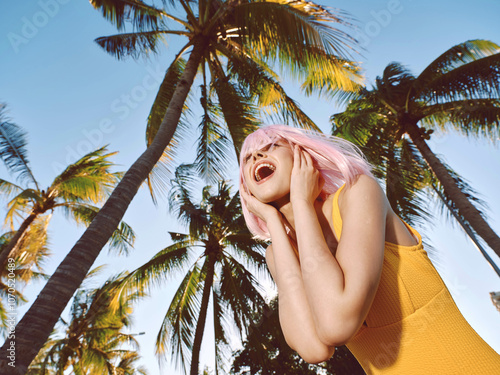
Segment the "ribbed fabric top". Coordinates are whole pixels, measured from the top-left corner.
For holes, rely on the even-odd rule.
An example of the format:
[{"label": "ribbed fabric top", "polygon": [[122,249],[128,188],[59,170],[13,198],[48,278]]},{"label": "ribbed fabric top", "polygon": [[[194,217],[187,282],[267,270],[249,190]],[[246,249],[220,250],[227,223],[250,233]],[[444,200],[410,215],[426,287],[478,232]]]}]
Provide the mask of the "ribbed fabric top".
[{"label": "ribbed fabric top", "polygon": [[[418,244],[413,246],[403,246],[386,242],[381,279],[377,292],[364,324],[347,346],[357,359],[367,374],[395,374],[399,375],[416,374],[463,374],[500,375],[500,357],[472,328],[462,316],[445,285],[429,259],[423,247],[420,233],[405,223],[410,232],[418,239]],[[342,232],[342,222],[338,202],[339,195],[345,184],[334,194],[333,205],[333,223],[336,234],[339,240]]]}]

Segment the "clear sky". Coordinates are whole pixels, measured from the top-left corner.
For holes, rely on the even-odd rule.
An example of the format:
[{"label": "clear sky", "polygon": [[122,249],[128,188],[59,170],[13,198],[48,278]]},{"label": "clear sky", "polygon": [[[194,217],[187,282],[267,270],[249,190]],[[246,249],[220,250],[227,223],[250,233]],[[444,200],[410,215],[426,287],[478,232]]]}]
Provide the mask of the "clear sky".
[{"label": "clear sky", "polygon": [[[0,7],[0,101],[8,104],[10,117],[29,133],[29,156],[34,173],[42,186],[47,186],[63,167],[95,148],[108,143],[110,151],[120,151],[113,161],[125,171],[143,150],[146,119],[164,71],[179,48],[179,41],[172,37],[159,56],[146,61],[119,61],[105,53],[93,42],[96,37],[117,33],[85,0],[41,0],[3,3]],[[372,0],[339,0],[320,3],[347,11],[355,18],[358,29],[352,33],[365,49],[360,59],[369,86],[391,61],[401,62],[417,74],[444,51],[456,44],[472,39],[488,39],[500,44],[500,2],[496,0]],[[419,229],[433,246],[431,257],[470,324],[500,353],[500,316],[489,299],[489,291],[500,291],[500,281],[458,226],[441,216],[430,201],[428,207],[437,213],[435,219]],[[459,135],[437,135],[430,142],[430,147],[472,184],[488,205],[488,219],[494,229],[500,233],[500,199],[497,194],[500,183],[500,155],[498,146],[483,140],[468,140]],[[182,230],[168,214],[165,200],[154,206],[146,190],[142,188],[124,217],[138,234],[134,254],[126,258],[100,256],[96,264],[108,263],[108,275],[142,264],[159,250],[169,244],[167,231]],[[141,351],[151,375],[160,373],[153,355],[153,344],[164,314],[179,280],[175,278],[152,293],[151,297],[137,308],[136,323],[133,332],[146,332],[140,339]],[[47,272],[52,272],[82,233],[83,228],[77,228],[58,215],[54,215],[50,231],[53,257],[47,264]],[[332,102],[316,98],[305,98],[299,94],[296,83],[286,83],[293,96],[325,132],[330,131],[329,116],[343,109]],[[208,330],[201,360],[213,368],[211,334]],[[27,287],[25,291],[32,301],[42,285],[36,283]],[[192,161],[194,149],[188,144],[183,161]],[[161,373],[177,374],[167,363]],[[0,165],[0,176],[13,180]],[[194,127],[200,122],[198,117],[191,119]],[[499,265],[498,257],[492,255]]]}]

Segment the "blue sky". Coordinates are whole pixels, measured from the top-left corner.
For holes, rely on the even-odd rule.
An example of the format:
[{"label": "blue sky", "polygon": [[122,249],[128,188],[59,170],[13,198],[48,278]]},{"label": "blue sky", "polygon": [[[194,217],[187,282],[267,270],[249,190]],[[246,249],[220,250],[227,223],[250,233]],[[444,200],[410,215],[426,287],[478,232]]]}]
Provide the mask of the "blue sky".
[{"label": "blue sky", "polygon": [[[120,151],[113,159],[120,170],[126,170],[144,149],[145,122],[164,71],[180,46],[179,40],[171,38],[158,57],[152,57],[149,61],[117,60],[100,49],[94,41],[96,37],[117,33],[86,0],[40,0],[3,3],[0,12],[0,101],[8,103],[9,116],[29,133],[29,156],[32,168],[42,186],[47,186],[61,169],[92,149],[109,143],[109,151]],[[500,44],[500,29],[498,22],[500,3],[496,0],[480,0],[473,2],[465,0],[409,0],[371,1],[339,0],[320,3],[347,11],[356,19],[357,30],[352,32],[364,48],[363,55],[358,57],[370,85],[389,63],[395,61],[403,63],[416,74],[448,48],[470,39],[488,39]],[[460,229],[437,213],[434,221],[418,228],[434,247],[430,255],[470,324],[500,353],[500,318],[489,299],[489,291],[500,291],[500,281]],[[500,200],[498,196],[500,157],[498,146],[483,140],[468,140],[459,135],[436,135],[430,142],[431,148],[472,184],[487,203],[489,222],[500,233]],[[108,263],[108,274],[130,269],[144,262],[159,250],[169,244],[167,231],[182,230],[168,214],[165,200],[154,206],[146,190],[142,188],[126,213],[125,220],[132,225],[138,236],[134,254],[127,258],[100,256],[95,264]],[[177,277],[161,288],[154,291],[151,298],[138,307],[134,332],[147,332],[141,338],[141,351],[151,375],[160,373],[153,357],[153,342],[178,281]],[[54,215],[50,231],[53,257],[47,265],[47,272],[52,272],[82,233],[83,228],[77,228],[58,215]],[[306,98],[299,94],[296,83],[286,82],[291,94],[324,131],[330,131],[329,116],[343,109],[333,102],[315,97]],[[209,331],[201,360],[213,368]],[[42,285],[36,283],[25,288],[32,300]],[[187,146],[182,161],[192,161],[194,148]],[[181,373],[170,368],[167,362],[163,373]],[[13,179],[1,166],[1,178]],[[194,127],[200,120],[196,117],[192,119]]]}]

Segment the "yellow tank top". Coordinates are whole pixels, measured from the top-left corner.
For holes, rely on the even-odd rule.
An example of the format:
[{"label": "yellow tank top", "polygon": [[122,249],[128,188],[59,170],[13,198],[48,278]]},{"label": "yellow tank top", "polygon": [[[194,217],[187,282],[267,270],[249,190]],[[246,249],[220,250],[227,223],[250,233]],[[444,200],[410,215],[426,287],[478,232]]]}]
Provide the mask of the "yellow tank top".
[{"label": "yellow tank top", "polygon": [[[347,345],[367,374],[402,375],[416,374],[435,375],[473,375],[500,375],[500,356],[478,335],[461,314],[442,280],[432,264],[423,248],[421,236],[417,231],[405,223],[409,230],[418,240],[418,244],[413,246],[403,246],[386,242],[381,278],[377,292],[364,324]],[[342,231],[342,223],[338,203],[339,194],[345,185],[335,193],[333,201],[333,223],[336,234],[339,239]]]}]

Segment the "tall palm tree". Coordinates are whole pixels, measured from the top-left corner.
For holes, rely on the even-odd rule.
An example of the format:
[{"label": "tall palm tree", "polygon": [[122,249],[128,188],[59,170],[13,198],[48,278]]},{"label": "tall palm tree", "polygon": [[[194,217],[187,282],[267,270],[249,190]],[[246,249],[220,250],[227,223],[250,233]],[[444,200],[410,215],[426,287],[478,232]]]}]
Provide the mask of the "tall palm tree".
[{"label": "tall palm tree", "polygon": [[[50,373],[63,374],[70,367],[75,374],[107,374],[112,375],[125,374],[146,373],[143,368],[134,369],[133,363],[138,359],[137,351],[125,348],[131,345],[137,350],[138,345],[133,335],[124,333],[124,330],[130,328],[133,303],[143,296],[142,292],[123,293],[117,298],[112,294],[119,277],[106,281],[101,288],[90,290],[80,289],[75,295],[70,312],[71,318],[67,323],[61,317],[60,321],[65,330],[62,338],[56,330],[46,343],[29,372],[36,374]],[[114,301],[114,309],[109,308],[112,300]]]},{"label": "tall palm tree", "polygon": [[[119,57],[145,50],[155,51],[162,35],[173,34],[187,37],[188,41],[166,73],[164,83],[174,82],[171,88],[159,89],[164,100],[158,101],[160,110],[152,111],[152,116],[159,116],[161,122],[147,149],[129,169],[86,231],[57,269],[30,309],[16,327],[17,350],[17,368],[12,372],[5,359],[8,346],[4,345],[0,351],[0,372],[23,373],[48,337],[59,316],[117,226],[138,189],[165,151],[176,131],[184,104],[196,74],[207,56],[212,56],[220,65],[212,68],[218,79],[214,81],[220,88],[218,93],[229,96],[231,91],[223,92],[222,88],[232,89],[222,74],[224,64],[240,67],[243,60],[255,64],[273,76],[266,64],[274,62],[302,81],[306,90],[312,91],[324,86],[332,92],[354,87],[352,81],[358,71],[344,56],[344,46],[350,44],[347,36],[333,26],[343,22],[343,16],[338,16],[311,2],[286,0],[249,1],[224,0],[170,1],[170,5],[180,5],[185,13],[185,20],[137,0],[92,0],[92,4],[121,30],[129,18],[137,31],[103,40],[104,46],[111,51],[116,51]],[[248,120],[238,123],[241,118],[228,116],[225,122],[233,124],[231,136],[237,147],[244,135],[253,129],[253,122]],[[163,26],[170,20],[182,24],[183,30],[176,31]],[[175,70],[181,64],[180,59],[185,54],[189,55],[184,69]],[[268,90],[268,100],[280,92],[278,86],[277,90]],[[220,105],[228,112],[231,107],[230,101]],[[280,100],[283,109],[294,102]],[[178,79],[171,77],[176,71],[180,74]]]},{"label": "tall palm tree", "polygon": [[[85,155],[74,163],[69,165],[65,170],[54,179],[49,187],[42,189],[34,176],[27,156],[26,143],[27,145],[26,133],[17,125],[8,121],[0,121],[0,156],[9,170],[18,174],[19,185],[0,178],[0,193],[9,199],[5,221],[13,232],[8,242],[2,247],[0,255],[0,275],[5,275],[7,261],[9,258],[18,259],[25,249],[20,246],[31,225],[41,216],[59,209],[78,223],[89,224],[100,209],[95,204],[102,202],[109,194],[121,177],[123,173],[110,171],[113,165],[108,159],[117,153],[107,153],[105,147],[100,148]],[[133,242],[134,234],[132,230],[126,223],[122,222],[117,230],[115,230],[110,243],[111,247],[120,251],[126,251]],[[21,225],[14,231],[14,223],[16,219],[22,219]]]},{"label": "tall palm tree", "polygon": [[500,48],[497,44],[483,40],[473,40],[454,46],[445,52],[424,69],[422,73],[416,77],[400,64],[392,63],[386,68],[382,77],[378,77],[372,90],[365,90],[360,93],[359,97],[348,105],[346,111],[332,117],[337,131],[355,138],[371,133],[377,134],[383,133],[383,139],[392,141],[379,144],[372,143],[374,150],[380,151],[379,146],[391,149],[398,144],[400,150],[407,153],[414,162],[421,164],[412,149],[416,148],[432,173],[435,185],[441,188],[446,199],[471,228],[500,256],[500,238],[487,223],[479,209],[471,202],[469,189],[431,150],[426,142],[430,137],[434,130],[446,131],[453,130],[466,135],[484,137],[494,140],[498,139],[500,126]]},{"label": "tall palm tree", "polygon": [[246,226],[242,213],[238,193],[231,195],[230,188],[225,181],[219,182],[217,192],[212,195],[210,186],[203,187],[201,203],[197,204],[193,203],[192,191],[195,180],[188,176],[193,173],[193,166],[183,165],[177,169],[169,201],[171,211],[190,229],[188,234],[170,232],[173,244],[157,253],[150,261],[133,271],[124,280],[121,286],[122,290],[144,290],[169,278],[172,273],[181,271],[186,272],[171,302],[157,337],[156,346],[156,355],[163,356],[168,349],[185,371],[190,361],[190,375],[198,375],[200,350],[211,296],[214,314],[214,322],[216,357],[215,369],[220,370],[222,365],[223,346],[227,346],[226,327],[223,322],[233,322],[242,334],[250,326],[252,314],[262,309],[265,303],[259,291],[259,283],[247,268],[249,265],[259,272],[267,272],[262,244],[253,239]]}]

